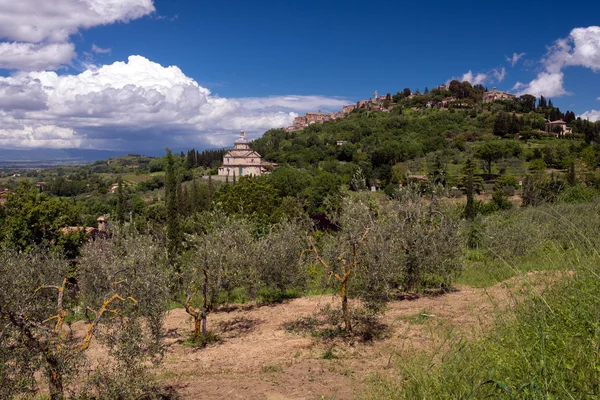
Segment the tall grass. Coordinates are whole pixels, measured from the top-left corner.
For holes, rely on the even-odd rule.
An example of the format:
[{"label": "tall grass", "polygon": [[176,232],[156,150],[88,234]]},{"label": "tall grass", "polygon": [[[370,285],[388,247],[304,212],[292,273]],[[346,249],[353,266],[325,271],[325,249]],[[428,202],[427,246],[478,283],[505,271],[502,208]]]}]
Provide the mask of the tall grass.
[{"label": "tall grass", "polygon": [[[523,271],[552,269],[566,272],[545,274],[551,283],[546,288],[536,284],[536,276],[530,277],[532,283],[528,295],[513,308],[507,309],[498,315],[492,330],[485,337],[471,342],[458,338],[446,349],[435,354],[422,352],[403,357],[389,376],[374,376],[365,396],[370,399],[478,399],[489,398],[514,399],[600,399],[600,257],[597,250],[600,244],[598,206],[588,203],[550,208],[546,207],[516,211],[483,222],[487,237],[482,237],[482,246],[471,257],[473,266],[487,266],[479,270],[482,277],[478,278],[475,268],[467,269],[465,280],[479,282],[482,287]],[[498,241],[491,241],[489,237],[493,232]]]}]

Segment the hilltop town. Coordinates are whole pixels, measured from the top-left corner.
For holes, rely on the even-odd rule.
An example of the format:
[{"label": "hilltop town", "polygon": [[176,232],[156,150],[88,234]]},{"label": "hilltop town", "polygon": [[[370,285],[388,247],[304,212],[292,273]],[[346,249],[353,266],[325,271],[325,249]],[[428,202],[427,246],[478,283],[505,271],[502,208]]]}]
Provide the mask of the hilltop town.
[{"label": "hilltop town", "polygon": [[[469,82],[463,82],[453,81],[448,84],[440,85],[434,88],[430,91],[426,88],[424,93],[420,93],[418,89],[414,93],[409,89],[399,92],[395,96],[389,93],[384,96],[379,96],[378,91],[375,90],[372,98],[360,100],[354,104],[344,105],[341,111],[324,113],[320,109],[316,112],[309,112],[302,116],[294,117],[293,125],[283,128],[289,132],[301,130],[313,124],[321,124],[325,122],[344,118],[357,109],[365,109],[369,111],[389,113],[397,106],[399,101],[405,99],[409,100],[430,95],[435,95],[432,99],[426,101],[421,107],[424,108],[433,108],[446,109],[453,105],[460,106],[468,105],[464,100],[460,100],[453,94],[459,90],[467,86],[472,87]],[[511,101],[516,99],[516,96],[507,92],[500,91],[495,87],[490,91],[484,90],[480,84],[475,86],[481,93],[481,103],[489,103],[497,101]]]}]

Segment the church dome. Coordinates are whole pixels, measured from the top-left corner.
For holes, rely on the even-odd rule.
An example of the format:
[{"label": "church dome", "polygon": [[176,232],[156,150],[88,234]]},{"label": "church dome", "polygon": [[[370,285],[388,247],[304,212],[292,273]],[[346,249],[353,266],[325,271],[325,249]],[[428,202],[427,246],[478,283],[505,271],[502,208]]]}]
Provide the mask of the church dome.
[{"label": "church dome", "polygon": [[249,142],[247,137],[246,136],[244,131],[242,129],[239,136],[234,143],[235,144],[248,144]]}]

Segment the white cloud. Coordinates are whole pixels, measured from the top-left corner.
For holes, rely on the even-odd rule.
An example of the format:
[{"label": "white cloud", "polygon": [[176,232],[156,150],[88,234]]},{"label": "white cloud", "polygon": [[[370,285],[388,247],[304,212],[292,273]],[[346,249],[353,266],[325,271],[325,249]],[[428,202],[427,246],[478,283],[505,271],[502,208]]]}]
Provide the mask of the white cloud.
[{"label": "white cloud", "polygon": [[527,94],[531,94],[537,96],[558,96],[569,94],[567,90],[563,87],[563,69],[569,66],[578,66],[589,68],[595,72],[600,72],[600,26],[592,26],[585,28],[576,28],[571,31],[569,37],[557,40],[549,49],[542,61],[544,71],[539,73],[537,77],[528,84],[517,83],[516,88],[517,86],[522,90],[518,95]]},{"label": "white cloud", "polygon": [[335,98],[324,98],[320,96],[271,96],[273,97],[257,98],[244,98],[240,99],[246,108],[251,109],[265,109],[274,108],[279,110],[283,109],[293,111],[316,111],[315,105],[330,110],[340,110],[343,106],[348,104],[348,100]]},{"label": "white cloud", "polygon": [[598,121],[600,121],[600,110],[590,110],[592,111],[587,111],[580,115],[578,116],[581,117],[583,119],[587,119],[593,122]]},{"label": "white cloud", "polygon": [[483,73],[473,74],[471,70],[468,71],[461,76],[459,77],[453,77],[445,82],[446,86],[447,85],[453,80],[457,80],[461,82],[467,81],[468,82],[472,84],[472,85],[483,84],[487,81],[489,77],[488,75]]},{"label": "white cloud", "polygon": [[526,55],[527,54],[523,52],[523,53],[516,54],[518,53],[513,53],[512,57],[506,57],[506,60],[511,63],[511,67],[514,67],[522,57]]},{"label": "white cloud", "polygon": [[4,78],[0,77],[0,145],[12,147],[77,147],[110,149],[134,147],[138,149],[164,147],[167,143],[172,146],[209,145],[221,146],[230,145],[239,129],[246,129],[251,136],[257,136],[269,128],[288,126],[299,111],[318,110],[339,110],[349,100],[316,96],[289,96],[229,99],[216,96],[187,76],[176,66],[164,67],[141,56],[132,56],[126,61],[87,70],[77,75],[59,75],[52,71],[20,73]]},{"label": "white cloud", "polygon": [[504,79],[506,75],[506,70],[504,67],[500,69],[495,68],[491,70],[486,73],[479,73],[475,74],[470,70],[459,77],[453,77],[446,82],[447,86],[451,80],[458,80],[461,82],[467,81],[474,85],[483,85],[487,83],[493,83],[491,82],[501,83]]},{"label": "white cloud", "polygon": [[568,93],[563,86],[563,82],[564,76],[562,72],[550,73],[546,72],[542,72],[533,80],[527,84],[517,82],[512,89],[514,91],[518,91],[516,95],[520,96],[526,94],[530,94],[537,97],[541,96],[550,97],[557,97]]},{"label": "white cloud", "polygon": [[47,68],[51,69],[55,69],[59,68],[63,65],[69,64],[76,54],[73,43],[59,43],[37,44],[17,42],[9,43],[5,42],[0,44],[0,68],[7,69],[34,70],[38,70]]},{"label": "white cloud", "polygon": [[53,42],[63,42],[68,40],[69,36],[75,33],[81,28],[87,28],[119,22],[127,22],[155,12],[153,0],[17,0],[0,0],[0,37],[10,40],[37,43],[49,40]]},{"label": "white cloud", "polygon": [[471,70],[470,69],[467,73],[463,74],[462,78],[459,80],[463,81],[467,81],[474,85],[482,84],[488,79],[488,75],[483,73],[479,73],[475,75],[473,74]]},{"label": "white cloud", "polygon": [[0,44],[0,68],[26,70],[55,69],[72,61],[75,56],[74,46],[68,38],[82,29],[119,22],[127,22],[151,14],[155,11],[152,0],[19,0],[0,0],[0,39],[8,40]]},{"label": "white cloud", "polygon": [[600,97],[599,96],[596,100],[600,101]]},{"label": "white cloud", "polygon": [[102,54],[106,54],[111,53],[112,49],[110,48],[102,48],[98,46],[95,44],[93,44],[92,47],[92,51],[96,53]]},{"label": "white cloud", "polygon": [[504,79],[506,75],[506,70],[504,67],[499,70],[497,69],[493,69],[492,72],[497,83],[501,83]]},{"label": "white cloud", "polygon": [[596,72],[600,72],[600,26],[593,26],[586,28],[576,28],[571,31],[570,38],[575,46],[566,61],[566,65],[577,66],[581,66],[589,68]]},{"label": "white cloud", "polygon": [[13,79],[4,79],[0,78],[0,110],[5,112],[26,111],[42,110],[47,109],[47,105],[48,97],[42,86],[34,82],[30,82],[25,78],[19,82]]},{"label": "white cloud", "polygon": [[35,127],[30,126],[26,126],[19,129],[0,129],[0,145],[4,147],[19,148],[33,148],[37,147],[52,148],[72,148],[79,147],[83,140],[83,136],[76,136],[72,128],[63,128],[52,125],[40,125]]}]

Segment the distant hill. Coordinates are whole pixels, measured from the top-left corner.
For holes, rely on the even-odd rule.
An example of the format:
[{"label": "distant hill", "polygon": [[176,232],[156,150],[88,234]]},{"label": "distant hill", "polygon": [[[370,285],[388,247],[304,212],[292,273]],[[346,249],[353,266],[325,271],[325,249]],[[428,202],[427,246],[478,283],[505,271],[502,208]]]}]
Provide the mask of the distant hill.
[{"label": "distant hill", "polygon": [[89,162],[113,157],[117,157],[128,154],[130,152],[123,152],[99,150],[77,149],[53,149],[39,148],[37,149],[0,149],[0,161],[4,162],[11,161],[82,161]]},{"label": "distant hill", "polygon": [[[86,149],[56,149],[38,148],[36,149],[0,149],[0,166],[21,167],[32,167],[45,166],[83,164],[88,164],[96,161],[125,156],[132,153],[140,153],[134,149],[127,151],[94,150]],[[155,150],[142,152],[144,156],[161,156],[165,154],[164,148]]]}]

